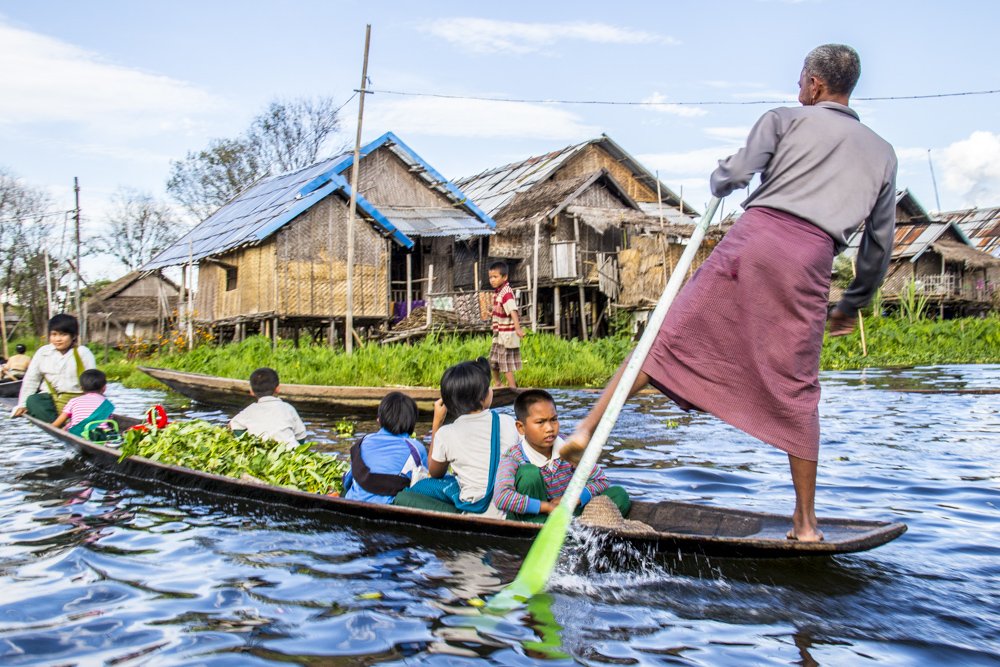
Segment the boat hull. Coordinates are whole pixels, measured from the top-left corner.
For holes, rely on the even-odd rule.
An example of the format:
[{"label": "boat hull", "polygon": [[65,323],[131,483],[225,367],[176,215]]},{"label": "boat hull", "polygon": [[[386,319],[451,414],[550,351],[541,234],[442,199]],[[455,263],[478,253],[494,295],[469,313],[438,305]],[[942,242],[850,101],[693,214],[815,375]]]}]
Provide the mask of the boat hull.
[{"label": "boat hull", "polygon": [[19,394],[22,382],[21,380],[17,380],[13,381],[0,382],[0,398],[16,398]]},{"label": "boat hull", "polygon": [[[391,392],[400,391],[414,399],[421,412],[432,413],[434,402],[440,398],[439,389],[424,387],[359,387],[287,384],[282,383],[280,393],[282,399],[299,409],[308,411],[375,412],[382,399]],[[249,381],[151,367],[139,366],[137,368],[182,395],[196,401],[210,404],[242,407],[251,402]],[[511,404],[517,396],[518,389],[498,388],[494,390],[493,407],[500,407]]]},{"label": "boat hull", "polygon": [[[791,517],[680,502],[650,503],[634,500],[628,518],[646,523],[654,528],[655,533],[641,533],[606,530],[610,537],[642,547],[673,553],[691,553],[714,557],[739,558],[778,558],[831,555],[864,551],[883,545],[907,531],[905,524],[844,519],[819,519],[819,525],[827,538],[821,543],[804,543],[786,539],[784,534],[791,526]],[[396,506],[367,503],[303,492],[206,473],[133,456],[119,462],[119,451],[74,436],[65,431],[29,418],[38,427],[59,440],[97,467],[132,480],[150,482],[162,487],[178,487],[229,498],[239,498],[266,504],[312,511],[327,511],[371,521],[389,522],[444,531],[530,539],[537,535],[541,525],[465,514],[449,514]],[[115,416],[124,428],[138,421],[128,417]]]}]

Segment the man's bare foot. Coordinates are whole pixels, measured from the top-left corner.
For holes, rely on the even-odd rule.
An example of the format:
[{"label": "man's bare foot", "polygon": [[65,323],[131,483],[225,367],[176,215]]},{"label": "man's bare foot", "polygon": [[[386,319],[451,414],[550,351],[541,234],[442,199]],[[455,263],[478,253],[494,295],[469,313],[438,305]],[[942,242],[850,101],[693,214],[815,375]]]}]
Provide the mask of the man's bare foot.
[{"label": "man's bare foot", "polygon": [[817,529],[809,530],[804,530],[801,534],[794,528],[786,532],[787,539],[805,542],[815,542],[822,541],[824,538],[823,532]]}]

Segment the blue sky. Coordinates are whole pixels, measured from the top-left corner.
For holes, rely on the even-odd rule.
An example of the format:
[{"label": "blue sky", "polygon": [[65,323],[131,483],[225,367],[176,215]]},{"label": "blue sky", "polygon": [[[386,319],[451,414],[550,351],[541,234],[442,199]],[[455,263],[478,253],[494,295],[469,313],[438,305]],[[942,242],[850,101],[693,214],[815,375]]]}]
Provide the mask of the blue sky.
[{"label": "blue sky", "polygon": [[[456,178],[606,133],[701,208],[708,197],[707,178],[716,161],[735,151],[756,119],[770,106],[670,106],[686,101],[794,100],[802,58],[813,46],[829,42],[851,43],[861,53],[863,73],[855,97],[941,93],[1000,88],[993,32],[1000,16],[998,2],[799,1],[609,2],[234,2],[169,2],[0,2],[0,164],[51,193],[58,207],[70,207],[72,178],[80,176],[90,232],[99,233],[109,195],[119,186],[140,187],[163,197],[170,161],[205,146],[210,137],[236,136],[274,96],[328,95],[345,101],[359,84],[365,24],[372,23],[371,84],[376,89],[512,98],[664,102],[653,107],[520,104],[383,95],[368,96],[363,133],[367,140],[391,129],[447,177]],[[856,103],[863,120],[895,146],[900,159],[899,186],[910,188],[928,209],[936,208],[926,151],[932,148],[942,209],[1000,204],[1000,94],[948,99]],[[352,140],[357,110],[356,100],[344,109],[345,142]],[[87,268],[96,277],[118,269],[95,264]]]}]

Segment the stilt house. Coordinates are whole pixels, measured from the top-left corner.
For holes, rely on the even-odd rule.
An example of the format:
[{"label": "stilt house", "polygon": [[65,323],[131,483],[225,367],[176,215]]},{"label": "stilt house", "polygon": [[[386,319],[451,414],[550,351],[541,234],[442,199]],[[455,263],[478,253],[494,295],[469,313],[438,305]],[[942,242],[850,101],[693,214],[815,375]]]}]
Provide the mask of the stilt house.
[{"label": "stilt house", "polygon": [[[297,338],[300,328],[312,329],[316,337],[328,332],[331,342],[342,334],[347,309],[348,229],[353,153],[347,153],[290,173],[265,178],[244,191],[143,268],[193,263],[198,265],[195,319],[216,329],[221,335],[241,339],[252,332],[276,337],[280,328]],[[469,240],[492,233],[495,222],[391,132],[386,134],[361,149],[354,241],[353,316],[356,327],[370,329],[387,324],[392,314],[394,301],[405,302],[454,289],[454,283],[472,282],[471,267],[455,261],[454,249],[460,246],[468,253]]]},{"label": "stilt house", "polygon": [[[164,276],[158,271],[133,271],[99,290],[97,297],[85,301],[86,341],[98,342],[118,347],[131,342],[147,341],[154,342],[175,318],[178,304],[179,286]],[[122,325],[123,331],[114,323],[115,318]]]},{"label": "stilt house", "polygon": [[[663,267],[676,254],[665,246],[690,234],[690,217],[697,213],[683,205],[679,197],[606,135],[602,137],[457,180],[456,185],[497,221],[496,235],[489,239],[488,260],[504,259],[509,265],[511,285],[522,293],[521,304],[534,303],[534,310],[522,313],[522,320],[540,329],[583,338],[606,331],[608,308],[644,304],[646,285],[629,276],[629,269],[637,274],[644,270],[643,263],[654,261],[661,292]],[[660,292],[649,288],[654,300]]]},{"label": "stilt house", "polygon": [[[926,296],[930,307],[942,317],[973,315],[996,306],[994,285],[989,280],[988,272],[1000,270],[1000,259],[978,249],[975,244],[956,222],[950,219],[938,220],[932,219],[923,207],[908,190],[897,191],[895,239],[891,263],[882,286],[882,297],[886,303],[898,302],[911,283],[915,293]],[[863,233],[860,229],[850,240],[849,253],[854,254]],[[831,290],[831,302],[838,301],[843,290]]]}]

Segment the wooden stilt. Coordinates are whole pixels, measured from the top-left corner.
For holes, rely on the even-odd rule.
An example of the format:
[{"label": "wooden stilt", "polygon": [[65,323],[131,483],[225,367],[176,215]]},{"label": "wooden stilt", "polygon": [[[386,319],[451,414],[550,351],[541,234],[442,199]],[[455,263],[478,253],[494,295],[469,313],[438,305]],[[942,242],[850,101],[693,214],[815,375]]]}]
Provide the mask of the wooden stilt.
[{"label": "wooden stilt", "polygon": [[553,289],[553,316],[554,332],[557,337],[561,337],[561,304],[560,287],[556,285]]},{"label": "wooden stilt", "polygon": [[581,337],[583,341],[589,341],[587,329],[586,312],[585,291],[584,282],[586,278],[583,264],[580,237],[579,220],[578,216],[574,215],[574,232],[576,244],[576,253],[578,281],[579,315]]},{"label": "wooden stilt", "polygon": [[300,342],[300,327],[296,324],[293,328],[293,343],[295,348],[299,348]]}]

